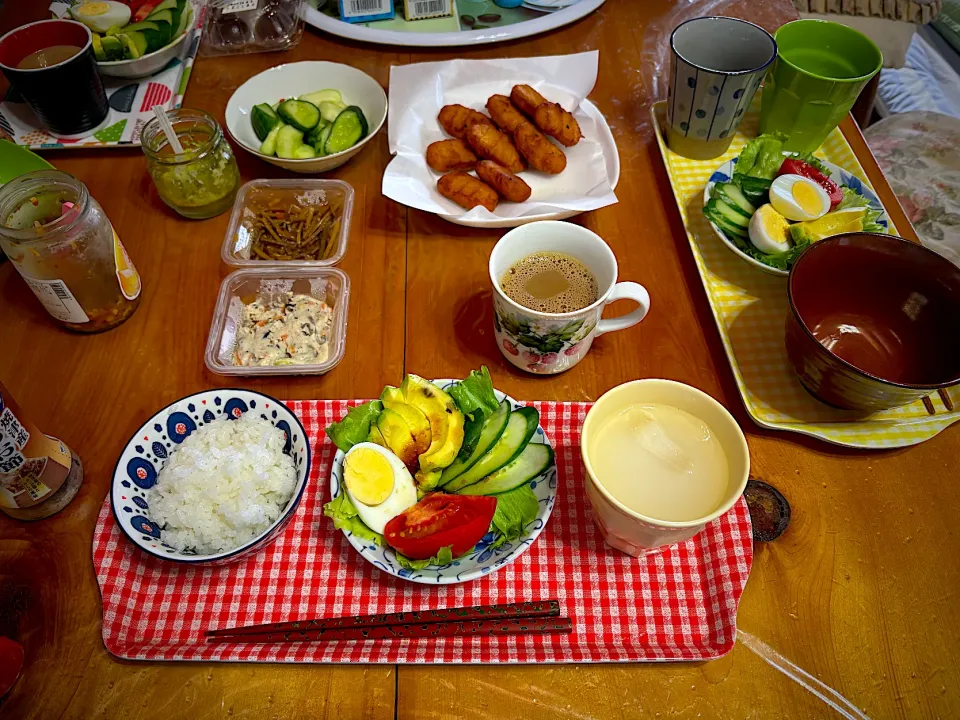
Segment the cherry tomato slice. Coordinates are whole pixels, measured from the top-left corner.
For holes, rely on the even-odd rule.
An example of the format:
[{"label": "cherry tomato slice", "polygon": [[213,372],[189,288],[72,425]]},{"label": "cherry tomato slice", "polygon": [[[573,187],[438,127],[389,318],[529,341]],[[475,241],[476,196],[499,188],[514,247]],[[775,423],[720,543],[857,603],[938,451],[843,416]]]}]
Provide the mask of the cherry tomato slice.
[{"label": "cherry tomato slice", "polygon": [[488,496],[462,496],[443,493],[430,493],[411,508],[390,520],[385,527],[384,536],[387,543],[397,551],[412,559],[427,559],[433,557],[444,547],[451,546],[453,556],[458,557],[472,548],[487,532],[496,509],[497,498]]},{"label": "cherry tomato slice", "polygon": [[778,176],[788,174],[794,174],[809,178],[825,189],[829,197],[831,205],[830,208],[832,210],[838,206],[843,199],[843,193],[839,185],[811,165],[802,161],[794,159],[785,159],[778,172]]}]

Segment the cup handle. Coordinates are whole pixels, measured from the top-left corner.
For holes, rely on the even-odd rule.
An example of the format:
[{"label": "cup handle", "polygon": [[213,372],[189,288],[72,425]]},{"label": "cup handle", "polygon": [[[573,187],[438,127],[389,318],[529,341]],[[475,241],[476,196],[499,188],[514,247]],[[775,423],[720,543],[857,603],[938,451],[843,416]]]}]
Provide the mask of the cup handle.
[{"label": "cup handle", "polygon": [[616,284],[610,296],[604,304],[604,307],[617,300],[626,299],[635,301],[639,305],[637,309],[623,316],[611,319],[601,319],[598,323],[596,331],[597,336],[610,332],[624,329],[634,326],[643,320],[649,311],[650,305],[650,298],[648,292],[642,285],[631,282],[622,282]]}]

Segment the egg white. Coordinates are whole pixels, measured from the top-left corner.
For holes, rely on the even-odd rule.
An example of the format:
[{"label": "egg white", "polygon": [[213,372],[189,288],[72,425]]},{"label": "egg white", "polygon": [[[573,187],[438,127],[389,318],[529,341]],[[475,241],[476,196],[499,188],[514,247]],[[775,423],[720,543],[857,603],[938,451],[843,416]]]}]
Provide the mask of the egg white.
[{"label": "egg white", "polygon": [[[382,534],[387,523],[392,519],[417,503],[417,490],[412,476],[400,459],[388,449],[374,443],[364,442],[352,447],[346,454],[344,461],[344,487],[349,497],[356,507],[361,520],[373,531]],[[369,449],[378,453],[388,461],[393,472],[394,486],[390,495],[381,503],[375,506],[366,505],[358,500],[351,492],[345,480],[347,467],[352,453],[361,448]]]},{"label": "egg white", "polygon": [[[781,215],[792,221],[805,221],[814,220],[826,214],[830,208],[830,197],[824,188],[812,180],[803,176],[794,174],[787,174],[774,179],[769,191],[770,203]],[[793,197],[794,186],[799,183],[805,185],[813,190],[820,202],[820,207],[816,213],[812,214],[805,210]]]},{"label": "egg white", "polygon": [[[130,7],[114,0],[95,0],[82,3],[71,8],[70,12],[74,19],[82,23],[95,32],[104,34],[113,26],[125,26],[130,22],[131,16]],[[106,6],[105,11],[94,14],[89,14],[85,11],[96,9],[101,5]]]},{"label": "egg white", "polygon": [[767,227],[771,223],[778,224],[782,222],[784,227],[788,224],[770,203],[760,207],[751,218],[748,228],[749,239],[754,246],[763,253],[776,254],[784,252],[790,249],[792,243],[784,236],[772,234]]}]

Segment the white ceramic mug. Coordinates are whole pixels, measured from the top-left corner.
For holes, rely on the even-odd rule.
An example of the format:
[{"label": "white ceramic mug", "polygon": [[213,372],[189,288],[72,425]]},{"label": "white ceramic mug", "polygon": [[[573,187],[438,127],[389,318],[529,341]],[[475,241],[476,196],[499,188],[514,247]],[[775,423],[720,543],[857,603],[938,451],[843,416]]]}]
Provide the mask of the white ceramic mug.
[{"label": "white ceramic mug", "polygon": [[[489,262],[490,279],[493,286],[494,321],[497,344],[507,360],[517,367],[538,374],[555,374],[570,369],[585,356],[597,336],[636,325],[646,316],[650,306],[649,294],[643,286],[632,282],[617,282],[618,266],[612,250],[596,233],[571,223],[555,221],[539,221],[518,227],[505,234],[492,251]],[[556,252],[574,257],[590,270],[597,282],[598,299],[586,308],[569,313],[545,313],[526,308],[506,296],[500,285],[500,280],[510,267],[523,258],[538,252]],[[602,311],[607,304],[620,299],[631,299],[640,306],[623,317],[601,320]]]},{"label": "white ceramic mug", "polygon": [[[661,379],[643,379],[626,383],[613,388],[599,398],[588,413],[581,429],[581,452],[587,472],[586,492],[596,526],[607,544],[632,556],[641,556],[672,544],[688,540],[701,531],[706,525],[727,512],[735,505],[746,488],[750,465],[749,452],[745,436],[734,418],[718,401],[698,389],[679,382]],[[591,448],[597,433],[606,424],[629,407],[646,404],[663,404],[683,410],[706,423],[721,445],[728,461],[729,473],[727,489],[719,506],[708,515],[688,521],[667,521],[649,517],[631,509],[618,500],[597,478],[591,458]],[[636,472],[642,473],[645,469],[639,464]]]}]

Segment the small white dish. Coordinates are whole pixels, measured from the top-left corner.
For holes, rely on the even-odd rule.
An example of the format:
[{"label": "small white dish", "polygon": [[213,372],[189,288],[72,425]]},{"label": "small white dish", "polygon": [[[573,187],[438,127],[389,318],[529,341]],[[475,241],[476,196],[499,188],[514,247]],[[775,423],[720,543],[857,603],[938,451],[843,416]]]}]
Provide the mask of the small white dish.
[{"label": "small white dish", "polygon": [[[368,74],[347,65],[323,61],[306,61],[276,66],[250,78],[234,92],[228,101],[226,111],[226,128],[232,139],[253,155],[276,166],[298,173],[315,174],[330,171],[342,165],[359,153],[368,142],[379,132],[387,118],[387,96],[378,82]],[[282,98],[287,99],[329,88],[340,90],[346,104],[359,107],[364,114],[369,128],[367,135],[352,147],[338,153],[310,159],[286,159],[265,155],[259,152],[261,142],[252,128],[250,116],[253,106],[262,103],[273,104]]]},{"label": "small white dish", "polygon": [[[868,200],[871,208],[881,212],[876,222],[885,228],[885,232],[889,232],[890,220],[885,209],[876,194],[855,175],[821,158],[817,158],[830,172],[830,178],[839,185],[846,185]],[[774,276],[786,278],[790,271],[772,267],[752,257],[744,252],[711,221],[710,226],[728,249],[744,261],[763,272]],[[704,189],[703,201],[704,207],[709,202],[714,185],[719,182],[727,182],[734,175],[737,158],[733,158],[722,165],[712,173]]]}]

